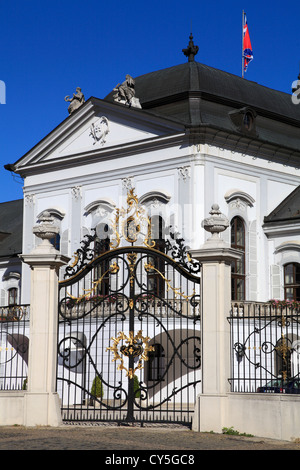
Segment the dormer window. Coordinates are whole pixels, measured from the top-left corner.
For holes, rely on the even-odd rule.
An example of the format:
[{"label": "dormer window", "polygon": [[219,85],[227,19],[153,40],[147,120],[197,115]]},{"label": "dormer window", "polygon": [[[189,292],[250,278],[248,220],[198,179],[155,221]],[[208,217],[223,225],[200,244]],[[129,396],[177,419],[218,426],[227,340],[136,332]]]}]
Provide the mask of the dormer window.
[{"label": "dormer window", "polygon": [[250,112],[246,112],[248,113],[245,113],[243,123],[246,130],[250,131],[252,130],[254,121],[253,118],[252,114]]},{"label": "dormer window", "polygon": [[237,130],[244,133],[256,134],[256,127],[255,123],[256,119],[256,112],[252,109],[248,107],[245,107],[238,110],[236,110],[229,112],[229,116],[236,129]]}]

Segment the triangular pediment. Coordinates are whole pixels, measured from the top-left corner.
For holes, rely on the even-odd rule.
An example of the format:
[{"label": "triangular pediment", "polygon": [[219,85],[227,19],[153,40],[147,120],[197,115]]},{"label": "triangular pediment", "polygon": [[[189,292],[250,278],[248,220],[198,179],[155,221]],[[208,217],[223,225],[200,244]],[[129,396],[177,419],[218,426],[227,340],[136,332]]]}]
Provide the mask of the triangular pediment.
[{"label": "triangular pediment", "polygon": [[300,219],[300,186],[299,186],[289,194],[270,214],[263,219],[265,224],[271,223],[275,223],[283,221],[288,222],[293,222],[297,220],[295,219]]},{"label": "triangular pediment", "polygon": [[184,128],[181,124],[158,117],[141,109],[129,108],[123,105],[110,103],[91,97],[85,104],[66,119],[31,150],[14,164],[14,172],[26,171],[26,168],[35,167],[54,165],[65,160],[69,161],[78,158],[88,158],[102,155],[113,150],[119,152],[126,147],[142,145],[165,136],[174,135],[184,132]]}]

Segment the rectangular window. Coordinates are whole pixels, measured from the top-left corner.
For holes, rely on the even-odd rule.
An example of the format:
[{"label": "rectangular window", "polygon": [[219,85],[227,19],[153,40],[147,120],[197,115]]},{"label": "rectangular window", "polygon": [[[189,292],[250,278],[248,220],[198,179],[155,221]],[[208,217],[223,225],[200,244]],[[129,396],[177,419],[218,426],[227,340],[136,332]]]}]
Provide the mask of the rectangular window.
[{"label": "rectangular window", "polygon": [[8,291],[8,305],[11,306],[17,305],[17,301],[18,289],[16,288],[10,288]]},{"label": "rectangular window", "polygon": [[300,301],[300,263],[290,263],[284,266],[284,286],[285,300],[291,300]]},{"label": "rectangular window", "polygon": [[232,300],[242,301],[245,300],[245,226],[243,220],[239,217],[234,217],[231,222],[231,247],[236,249],[241,252],[241,258],[233,262],[231,266],[231,291]]}]

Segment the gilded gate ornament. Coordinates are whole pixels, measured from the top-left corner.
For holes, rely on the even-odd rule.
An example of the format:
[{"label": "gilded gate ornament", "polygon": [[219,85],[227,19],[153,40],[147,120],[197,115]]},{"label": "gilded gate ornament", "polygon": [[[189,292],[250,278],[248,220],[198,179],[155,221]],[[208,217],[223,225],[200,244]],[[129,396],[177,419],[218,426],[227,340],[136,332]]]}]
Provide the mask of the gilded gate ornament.
[{"label": "gilded gate ornament", "polygon": [[[282,370],[282,374],[283,380],[286,380],[288,375],[288,370],[287,372],[288,364],[288,359],[290,352],[292,348],[288,346],[288,340],[283,333],[281,339],[275,348],[276,351],[281,355],[283,362],[283,364],[286,370]],[[285,326],[285,321],[283,317],[282,318]]]},{"label": "gilded gate ornament", "polygon": [[[112,222],[113,238],[110,244],[110,248],[118,248],[121,240],[121,236],[129,243],[135,243],[140,235],[144,236],[144,244],[148,247],[152,248],[155,246],[155,242],[151,238],[151,223],[144,207],[139,204],[138,199],[134,191],[134,188],[129,190],[127,197],[127,208],[115,209],[115,217]],[[123,219],[121,225],[119,219]]]},{"label": "gilded gate ornament", "polygon": [[113,262],[109,267],[102,275],[98,280],[94,281],[93,281],[91,289],[83,289],[84,293],[80,296],[78,297],[72,296],[72,295],[68,293],[68,296],[74,300],[78,303],[84,300],[88,300],[97,290],[101,284],[103,280],[108,273],[111,274],[117,274],[119,270],[119,265],[115,262]]},{"label": "gilded gate ornament", "polygon": [[[133,245],[138,239],[138,237],[143,238],[143,244],[148,248],[156,248],[156,244],[151,235],[151,222],[146,210],[143,206],[139,204],[134,188],[130,188],[127,194],[127,208],[115,209],[113,218],[110,226],[112,234],[109,246],[111,250],[118,248],[122,238]],[[183,238],[179,237],[179,233],[172,231],[170,226],[168,237],[165,239],[164,252],[191,274],[199,274],[201,267],[200,263],[192,258],[188,252]],[[88,265],[97,255],[93,247],[97,236],[96,228],[92,228],[92,234],[86,234],[81,242],[81,245],[74,254],[74,260],[66,267],[65,278],[72,277],[78,273]]]},{"label": "gilded gate ornament", "polygon": [[[111,350],[114,355],[112,362],[119,361],[121,362],[117,369],[126,371],[126,375],[131,379],[133,378],[136,371],[143,368],[143,360],[148,362],[148,352],[154,351],[154,347],[149,345],[150,338],[142,336],[142,330],[141,330],[134,336],[133,331],[130,331],[128,336],[123,332],[119,332],[117,337],[112,337],[111,339],[113,342],[113,346],[107,347],[106,351]],[[131,357],[140,357],[138,364],[135,368],[126,368],[124,365],[124,360],[122,356]],[[119,344],[123,339],[127,345],[122,345],[119,349]]]},{"label": "gilded gate ornament", "polygon": [[146,271],[147,272],[155,271],[163,280],[165,283],[168,291],[171,289],[174,293],[175,297],[178,295],[182,297],[186,300],[188,300],[195,296],[195,290],[192,291],[194,292],[190,295],[185,295],[184,292],[181,292],[180,289],[175,287],[171,286],[170,280],[165,277],[151,262],[143,264]]},{"label": "gilded gate ornament", "polygon": [[133,285],[134,281],[135,273],[134,273],[136,261],[137,259],[137,253],[129,253],[128,252],[127,257],[129,263],[130,277],[130,282],[131,286]]}]

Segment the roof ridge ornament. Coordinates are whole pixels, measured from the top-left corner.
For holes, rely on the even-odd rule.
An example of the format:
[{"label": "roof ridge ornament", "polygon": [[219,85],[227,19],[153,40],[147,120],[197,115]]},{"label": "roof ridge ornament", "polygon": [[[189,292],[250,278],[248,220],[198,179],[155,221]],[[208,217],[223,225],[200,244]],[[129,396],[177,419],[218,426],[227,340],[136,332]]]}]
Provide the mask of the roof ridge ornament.
[{"label": "roof ridge ornament", "polygon": [[135,81],[128,73],[125,78],[125,80],[121,85],[120,83],[112,90],[116,92],[117,93],[113,95],[114,101],[118,102],[125,105],[129,107],[132,107],[141,108],[140,102],[139,100],[135,95]]},{"label": "roof ridge ornament", "polygon": [[70,115],[81,106],[85,103],[85,98],[80,87],[77,87],[76,89],[76,93],[73,93],[73,97],[71,99],[69,95],[68,95],[63,99],[67,102],[70,102],[70,104],[68,108],[69,115]]},{"label": "roof ridge ornament", "polygon": [[189,40],[190,39],[188,46],[186,49],[182,49],[182,51],[184,54],[184,55],[188,57],[188,61],[190,62],[194,62],[194,58],[197,53],[198,53],[199,49],[199,47],[194,45],[192,32],[191,34],[190,32]]}]

